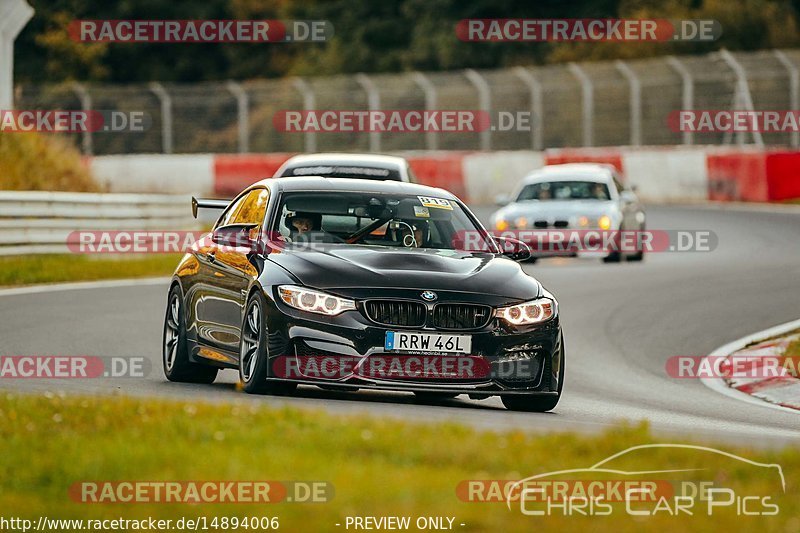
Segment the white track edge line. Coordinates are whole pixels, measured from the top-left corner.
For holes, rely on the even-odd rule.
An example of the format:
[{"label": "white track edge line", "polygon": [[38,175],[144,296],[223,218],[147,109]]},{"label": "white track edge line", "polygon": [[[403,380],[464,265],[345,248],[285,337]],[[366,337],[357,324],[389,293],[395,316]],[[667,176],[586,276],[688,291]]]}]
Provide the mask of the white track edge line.
[{"label": "white track edge line", "polygon": [[7,296],[76,290],[85,290],[143,285],[150,285],[165,284],[170,281],[171,277],[148,277],[144,278],[129,278],[125,279],[81,282],[54,283],[52,284],[39,284],[27,286],[0,289],[0,297]]},{"label": "white track edge line", "polygon": [[[711,364],[716,370],[719,363],[721,363],[723,358],[751,344],[776,336],[781,335],[800,328],[800,320],[794,320],[746,336],[722,346],[713,351],[706,359],[718,357],[717,364]],[[752,404],[792,413],[798,416],[798,410],[769,402],[729,387],[722,378],[710,377],[703,377],[700,381],[710,389],[729,397]]]}]

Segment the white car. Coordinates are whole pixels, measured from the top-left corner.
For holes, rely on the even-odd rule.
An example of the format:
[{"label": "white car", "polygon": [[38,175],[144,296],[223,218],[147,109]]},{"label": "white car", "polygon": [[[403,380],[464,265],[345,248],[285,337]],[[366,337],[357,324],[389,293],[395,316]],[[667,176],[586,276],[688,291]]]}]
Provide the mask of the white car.
[{"label": "white car", "polygon": [[290,177],[313,176],[397,181],[415,183],[418,182],[406,159],[396,156],[350,153],[314,153],[294,156],[285,162],[276,172],[275,177]]},{"label": "white car", "polygon": [[[524,177],[512,197],[497,197],[497,203],[504,206],[492,215],[489,228],[496,232],[515,231],[521,240],[533,245],[529,231],[527,238],[524,230],[548,230],[549,235],[563,235],[578,234],[582,237],[592,231],[617,236],[624,232],[645,231],[646,216],[643,208],[633,189],[623,185],[614,167],[610,165],[587,163],[576,163],[546,166]],[[639,261],[643,259],[644,247],[638,246],[633,250],[617,245],[600,250],[605,262],[617,262],[624,258],[630,261]],[[551,245],[545,254],[534,248],[534,258],[557,255],[582,255],[573,247],[563,247],[554,251]],[[565,230],[580,230],[571,232]]]}]

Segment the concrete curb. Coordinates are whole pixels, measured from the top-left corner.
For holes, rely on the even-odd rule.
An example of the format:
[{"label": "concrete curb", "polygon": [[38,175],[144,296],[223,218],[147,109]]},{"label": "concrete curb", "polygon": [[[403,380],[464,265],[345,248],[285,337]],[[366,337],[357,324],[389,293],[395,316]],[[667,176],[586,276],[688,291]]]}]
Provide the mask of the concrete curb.
[{"label": "concrete curb", "polygon": [[[786,376],[776,377],[738,378],[705,377],[701,379],[704,384],[715,391],[738,400],[790,412],[797,414],[800,409],[800,379]],[[714,369],[714,375],[720,375],[719,367],[732,356],[737,354],[752,357],[767,357],[781,354],[790,340],[798,336],[785,336],[790,332],[800,328],[800,320],[795,320],[745,337],[714,350],[708,357],[709,362]],[[781,336],[785,338],[775,339]]]}]

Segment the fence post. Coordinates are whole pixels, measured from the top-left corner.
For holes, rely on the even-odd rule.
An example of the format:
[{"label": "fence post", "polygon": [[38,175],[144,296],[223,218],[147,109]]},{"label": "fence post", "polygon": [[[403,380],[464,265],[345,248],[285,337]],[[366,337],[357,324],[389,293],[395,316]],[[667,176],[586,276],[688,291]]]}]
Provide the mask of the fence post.
[{"label": "fence post", "polygon": [[593,119],[594,115],[593,86],[591,79],[579,65],[571,62],[568,67],[571,72],[581,84],[582,94],[583,130],[583,146],[590,147],[594,145],[593,136]]},{"label": "fence post", "polygon": [[17,36],[34,14],[33,8],[24,0],[3,0],[0,4],[0,109],[9,110],[14,106],[13,68],[14,62],[14,42]]},{"label": "fence post", "polygon": [[513,73],[522,80],[526,85],[530,93],[530,104],[533,115],[531,138],[532,149],[537,151],[542,150],[543,142],[542,143],[543,136],[542,127],[543,123],[542,110],[542,88],[541,84],[529,70],[520,66],[513,68]]},{"label": "fence post", "polygon": [[[412,79],[422,90],[424,94],[426,111],[431,112],[435,110],[437,105],[437,97],[436,88],[426,75],[420,72],[411,72]],[[425,133],[426,141],[426,149],[433,151],[438,149],[438,135],[436,131],[429,131]]]},{"label": "fence post", "polygon": [[[754,106],[750,92],[746,74],[744,69],[729,51],[722,49],[719,53],[721,58],[727,63],[737,76],[737,95],[745,106],[748,111],[754,111]],[[754,131],[752,134],[756,145],[760,146],[764,145],[762,136],[760,132]],[[744,132],[737,132],[737,141],[740,145],[744,143]]]},{"label": "fence post", "polygon": [[[355,74],[355,80],[366,93],[369,112],[374,112],[380,110],[380,96],[377,88],[370,78],[366,75],[362,73]],[[379,152],[381,145],[381,132],[377,131],[369,131],[369,150],[372,152]]]},{"label": "fence post", "polygon": [[163,86],[158,82],[152,82],[149,86],[150,90],[154,93],[159,100],[161,105],[162,133],[162,152],[165,154],[171,154],[173,150],[173,135],[172,112],[172,101],[170,96]]},{"label": "fence post", "polygon": [[618,60],[614,63],[616,67],[629,83],[630,93],[630,100],[629,104],[630,108],[630,142],[632,146],[640,146],[642,143],[641,128],[641,113],[642,109],[641,96],[641,85],[640,81],[633,70],[622,60]]},{"label": "fence post", "polygon": [[[779,50],[772,51],[776,57],[786,69],[789,75],[790,89],[789,99],[790,103],[789,107],[793,112],[798,110],[800,106],[800,72],[796,66],[791,62],[783,51]],[[790,133],[791,145],[794,149],[800,146],[800,131],[795,130]]]},{"label": "fence post", "polygon": [[[682,109],[688,111],[694,109],[694,87],[693,78],[690,72],[676,56],[668,56],[666,60],[669,66],[673,68],[681,77],[682,81]],[[683,145],[693,145],[693,131],[683,131]]]},{"label": "fence post", "polygon": [[[73,91],[79,100],[81,105],[81,109],[88,117],[92,110],[92,100],[88,91],[84,85],[80,83],[75,82],[70,85]],[[81,147],[83,155],[93,155],[92,121],[90,119],[81,133]]]},{"label": "fence post", "polygon": [[[313,111],[316,105],[315,100],[315,95],[311,86],[302,78],[296,77],[292,79],[292,86],[299,91],[303,98],[303,107],[305,112]],[[305,132],[304,137],[304,148],[307,153],[317,152],[316,132],[310,130]]]},{"label": "fence post", "polygon": [[226,89],[233,95],[237,102],[238,139],[238,149],[239,153],[249,153],[249,98],[247,93],[239,83],[231,80],[226,83]]},{"label": "fence post", "polygon": [[[491,108],[491,91],[489,85],[481,75],[473,69],[466,69],[465,75],[475,88],[478,93],[479,103],[480,109],[489,115]],[[491,151],[491,125],[480,131],[480,140],[481,150],[487,151]]]}]

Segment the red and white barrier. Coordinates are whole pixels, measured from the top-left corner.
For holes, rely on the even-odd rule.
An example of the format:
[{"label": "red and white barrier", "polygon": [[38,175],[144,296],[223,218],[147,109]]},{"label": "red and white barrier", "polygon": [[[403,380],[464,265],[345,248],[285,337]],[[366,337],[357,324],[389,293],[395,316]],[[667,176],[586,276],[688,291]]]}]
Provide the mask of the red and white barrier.
[{"label": "red and white barrier", "polygon": [[95,157],[88,160],[91,171],[98,183],[108,192],[165,193],[174,193],[178,194],[191,193],[209,194],[214,190],[215,182],[214,161],[216,156],[208,154],[165,155],[155,154],[145,155],[120,155]]},{"label": "red and white barrier", "polygon": [[[557,149],[544,151],[472,152],[414,152],[397,154],[407,158],[420,183],[446,189],[472,204],[490,204],[498,194],[507,194],[513,191],[524,176],[544,165],[577,162],[594,162],[610,164],[618,168],[627,183],[637,186],[640,196],[648,202],[714,201],[745,201],[766,202],[800,198],[800,151],[777,151],[732,147],[669,147],[629,148],[628,147]],[[229,197],[258,180],[272,176],[282,163],[294,154],[288,153],[267,154],[230,154],[100,156],[87,160],[96,179],[110,192],[188,193]]]}]

